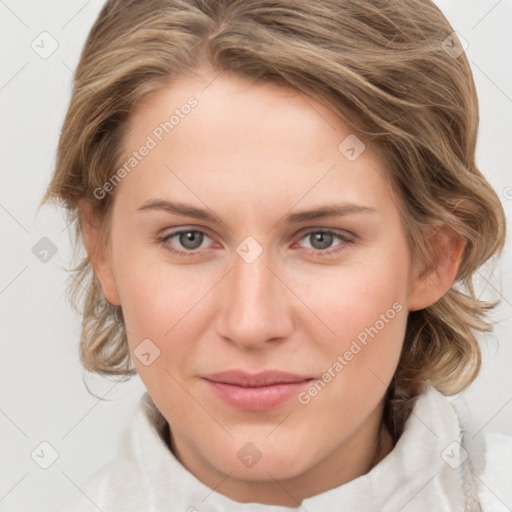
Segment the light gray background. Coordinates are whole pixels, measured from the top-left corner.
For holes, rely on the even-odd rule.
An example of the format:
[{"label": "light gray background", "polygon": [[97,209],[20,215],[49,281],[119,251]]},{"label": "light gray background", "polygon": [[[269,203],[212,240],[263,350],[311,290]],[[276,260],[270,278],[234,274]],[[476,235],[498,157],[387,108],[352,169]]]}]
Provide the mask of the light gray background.
[{"label": "light gray background", "polygon": [[[104,0],[82,1],[48,0],[44,2],[17,0],[0,0],[2,72],[0,76],[2,181],[0,203],[2,238],[0,289],[2,316],[0,429],[1,437],[0,510],[5,511],[50,511],[59,506],[92,474],[113,456],[120,431],[128,420],[132,408],[144,389],[138,377],[124,384],[84,374],[78,362],[79,319],[71,312],[64,295],[71,250],[63,213],[47,206],[36,217],[36,208],[53,169],[60,126],[69,101],[70,83],[85,38]],[[469,43],[467,54],[473,68],[481,105],[481,126],[477,161],[499,194],[511,220],[512,209],[511,147],[512,143],[512,0],[439,0],[438,4],[459,34]],[[512,434],[512,347],[510,336],[512,329],[512,273],[511,238],[493,279],[488,279],[488,268],[481,271],[479,291],[486,298],[503,297],[502,304],[492,316],[497,322],[495,333],[483,340],[484,363],[481,376],[457,402],[466,404],[474,431],[494,430]],[[60,455],[48,469],[43,469],[30,457],[33,450],[40,454],[42,441],[49,442]],[[32,253],[32,247],[43,237],[47,237],[58,247],[58,253],[45,264]],[[44,51],[51,49],[51,41],[42,31],[48,32],[59,45],[54,53],[44,60],[30,47],[37,44]],[[93,392],[109,399],[104,402],[90,396],[84,384],[84,378]],[[49,450],[42,448],[47,458]]]}]

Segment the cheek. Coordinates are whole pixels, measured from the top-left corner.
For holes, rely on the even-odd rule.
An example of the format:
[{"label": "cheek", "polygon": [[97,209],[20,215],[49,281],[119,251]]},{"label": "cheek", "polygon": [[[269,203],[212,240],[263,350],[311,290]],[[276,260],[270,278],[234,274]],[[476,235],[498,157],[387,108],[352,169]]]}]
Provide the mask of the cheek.
[{"label": "cheek", "polygon": [[297,289],[310,309],[317,314],[318,318],[308,314],[308,328],[316,330],[318,335],[321,331],[327,344],[334,343],[336,350],[343,349],[345,345],[362,333],[360,337],[364,339],[365,329],[375,325],[379,331],[397,333],[402,331],[400,325],[405,322],[404,315],[398,314],[406,309],[406,302],[408,290],[408,272],[407,253],[375,251],[374,254],[359,261],[337,267],[333,267],[327,272],[323,269],[315,275],[295,279]]},{"label": "cheek", "polygon": [[[312,317],[302,329],[309,329],[308,338],[315,341],[323,363],[319,369],[322,374],[317,389],[308,390],[301,403],[316,402],[313,406],[318,414],[331,409],[327,404],[332,403],[343,404],[362,417],[381,399],[396,369],[404,340],[408,312],[407,307],[409,257],[406,242],[399,238],[398,243],[368,252],[355,263],[334,269],[327,275],[326,273],[304,292],[309,294],[308,306],[319,315],[324,324]],[[339,422],[349,421],[344,413],[340,412]],[[333,332],[329,333],[325,325]]]},{"label": "cheek", "polygon": [[299,401],[306,409],[305,413],[317,419],[319,425],[324,425],[322,434],[336,439],[340,432],[349,433],[355,431],[360,422],[369,415],[383,397],[397,367],[404,339],[408,311],[406,307],[407,289],[407,265],[399,258],[379,259],[375,266],[368,263],[352,266],[325,280],[324,293],[311,293],[311,309],[318,311],[321,318],[336,334],[330,335],[317,319],[310,320],[308,338],[316,342],[317,354],[321,354],[322,363],[319,367],[318,380],[299,396]]},{"label": "cheek", "polygon": [[163,275],[154,268],[143,272],[134,272],[122,280],[120,295],[128,330],[147,336],[152,335],[157,338],[166,337],[187,313],[198,294],[196,287],[190,284],[186,286],[178,279],[173,279],[173,274]]},{"label": "cheek", "polygon": [[[193,340],[201,339],[201,331],[208,322],[210,301],[204,299],[215,284],[217,276],[213,270],[198,271],[186,266],[173,266],[165,260],[165,255],[160,255],[148,263],[147,252],[134,250],[118,256],[116,263],[116,281],[122,305],[129,343],[132,353],[143,340],[150,339],[160,350],[159,363],[170,367],[169,362],[173,365],[186,358],[190,359],[190,353],[194,348]],[[134,363],[139,366],[138,361],[134,358]],[[140,371],[145,372],[145,368],[141,366]]]},{"label": "cheek", "polygon": [[120,295],[132,360],[142,381],[155,399],[172,396],[173,400],[166,400],[166,410],[173,416],[180,413],[187,401],[187,397],[176,379],[182,380],[181,372],[193,365],[195,345],[193,341],[201,338],[201,326],[196,317],[198,308],[193,307],[201,296],[197,286],[178,279],[179,273],[164,275],[158,267],[154,265],[145,272],[136,271],[135,267],[125,277],[122,282]]}]

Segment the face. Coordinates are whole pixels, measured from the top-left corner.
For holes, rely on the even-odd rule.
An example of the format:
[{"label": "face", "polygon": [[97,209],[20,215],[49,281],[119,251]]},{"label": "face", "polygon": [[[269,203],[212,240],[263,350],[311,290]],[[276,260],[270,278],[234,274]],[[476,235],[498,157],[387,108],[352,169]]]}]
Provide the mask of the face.
[{"label": "face", "polygon": [[[360,140],[329,108],[290,89],[226,76],[183,79],[147,98],[132,117],[123,152],[128,169],[115,189],[108,263],[97,272],[108,300],[122,306],[133,361],[154,402],[171,425],[173,452],[195,475],[214,488],[227,473],[231,480],[245,481],[247,488],[273,480],[301,481],[305,494],[336,484],[354,468],[363,473],[379,433],[384,394],[397,366],[413,289],[410,255],[397,206],[393,200],[383,165],[372,145]],[[225,491],[243,502],[242,491]],[[313,477],[325,473],[323,483]]]}]

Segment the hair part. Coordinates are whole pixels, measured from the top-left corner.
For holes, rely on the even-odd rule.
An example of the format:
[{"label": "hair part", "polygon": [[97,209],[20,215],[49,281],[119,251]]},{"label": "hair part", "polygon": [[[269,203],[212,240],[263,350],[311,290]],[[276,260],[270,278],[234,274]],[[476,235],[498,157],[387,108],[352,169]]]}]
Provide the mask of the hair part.
[{"label": "hair part", "polygon": [[[472,276],[479,267],[502,250],[505,236],[505,216],[499,199],[474,162],[478,125],[478,102],[471,70],[464,54],[455,59],[444,50],[443,43],[454,31],[442,13],[430,0],[296,0],[292,3],[278,0],[107,0],[88,36],[75,75],[72,95],[59,142],[55,172],[42,202],[57,198],[63,204],[75,229],[76,247],[83,247],[84,212],[89,209],[101,223],[102,243],[107,243],[113,194],[98,200],[93,193],[113,176],[119,164],[128,122],[142,100],[179,79],[208,69],[216,73],[233,73],[254,81],[267,81],[297,90],[327,105],[362,138],[382,153],[400,212],[413,260],[435,261],[429,236],[435,223],[450,226],[466,242],[454,285],[440,300],[425,309],[409,313],[401,359],[388,392],[387,424],[398,437],[414,397],[428,383],[447,394],[458,393],[471,383],[480,369],[479,333],[492,330],[485,314],[497,304],[480,301],[473,290]],[[121,308],[107,304],[88,255],[82,255],[70,285],[70,299],[83,318],[79,354],[85,370],[105,375],[129,376],[136,373],[131,360]]]}]

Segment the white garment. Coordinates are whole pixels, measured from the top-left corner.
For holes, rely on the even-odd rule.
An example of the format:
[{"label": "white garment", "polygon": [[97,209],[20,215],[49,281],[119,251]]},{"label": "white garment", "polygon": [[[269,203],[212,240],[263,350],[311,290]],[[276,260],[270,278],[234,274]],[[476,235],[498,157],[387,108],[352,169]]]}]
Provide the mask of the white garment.
[{"label": "white garment", "polygon": [[75,494],[71,502],[62,512],[204,512],[208,511],[245,512],[290,512],[298,510],[309,512],[347,511],[368,512],[480,512],[503,512],[512,510],[512,437],[499,434],[479,434],[475,436],[462,432],[457,414],[449,400],[433,388],[428,388],[416,401],[403,433],[392,451],[368,473],[338,487],[304,500],[299,508],[236,502],[212,490],[203,484],[178,461],[162,438],[165,422],[146,391],[138,404],[131,424],[126,427],[119,444],[118,457],[94,474]]}]

